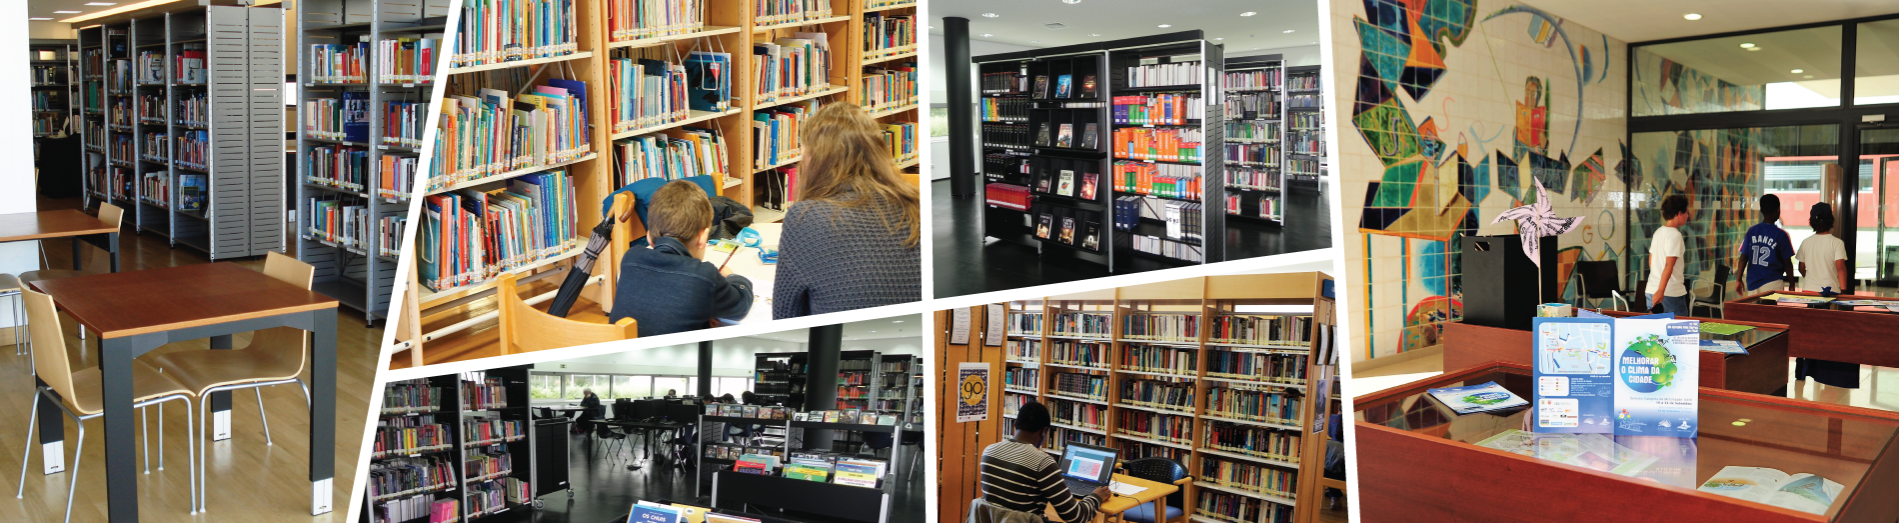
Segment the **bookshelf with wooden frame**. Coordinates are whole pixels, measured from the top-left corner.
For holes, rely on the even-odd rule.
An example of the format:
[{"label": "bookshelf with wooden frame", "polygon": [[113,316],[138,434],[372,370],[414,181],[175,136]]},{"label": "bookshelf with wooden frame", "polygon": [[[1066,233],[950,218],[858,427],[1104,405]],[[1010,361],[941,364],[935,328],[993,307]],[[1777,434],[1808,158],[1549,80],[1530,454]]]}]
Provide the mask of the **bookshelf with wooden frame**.
[{"label": "bookshelf with wooden frame", "polygon": [[[172,247],[182,244],[205,252],[213,260],[255,256],[284,249],[283,224],[285,204],[282,171],[283,88],[281,75],[283,11],[275,7],[213,6],[147,9],[98,20],[98,25],[80,30],[83,152],[86,206],[108,201],[130,211],[127,219],[137,232],[164,235]],[[185,178],[204,180],[191,185],[196,194],[186,196]],[[203,67],[196,74],[182,65],[188,60]]]},{"label": "bookshelf with wooden frame", "polygon": [[[1222,180],[1227,194],[1226,217],[1239,220],[1257,220],[1283,225],[1285,204],[1284,170],[1285,148],[1284,62],[1279,54],[1226,58],[1224,75],[1227,104],[1224,160],[1226,172]],[[1254,148],[1266,149],[1268,157],[1260,160]]]},{"label": "bookshelf with wooden frame", "polygon": [[[391,290],[404,280],[397,273],[403,233],[414,193],[414,174],[401,175],[402,170],[386,171],[385,161],[407,163],[411,169],[420,163],[421,143],[435,85],[433,77],[387,76],[382,63],[402,58],[385,55],[384,41],[434,38],[435,60],[428,70],[441,70],[449,11],[456,0],[397,1],[304,0],[298,11],[298,74],[299,118],[296,148],[300,156],[296,179],[298,259],[317,268],[313,289],[363,313],[368,324],[389,317]],[[314,59],[316,45],[348,45],[360,42],[372,43],[361,58],[363,78],[337,78]],[[363,155],[365,169],[353,180],[315,171],[313,161],[320,151]],[[361,122],[346,122],[343,117],[318,124],[320,102],[342,105],[347,95],[366,104],[360,111]],[[363,209],[358,219],[368,220],[347,230],[319,215],[318,201],[344,212],[352,208]],[[397,104],[408,104],[423,117],[404,119]],[[391,132],[391,124],[406,124],[407,133]],[[354,111],[338,107],[346,115]]]},{"label": "bookshelf with wooden frame", "polygon": [[[850,70],[853,75],[851,85],[854,90],[870,90],[865,82],[887,70],[899,77],[898,82],[908,87],[887,103],[865,104],[860,101],[867,95],[860,93],[851,100],[859,103],[883,125],[907,124],[908,140],[899,134],[892,140],[907,141],[907,147],[900,147],[892,156],[900,173],[920,174],[920,150],[925,142],[920,125],[920,97],[917,86],[922,79],[918,74],[919,43],[917,39],[923,28],[918,8],[919,0],[849,0],[854,6],[859,29],[853,32],[854,66]],[[877,33],[871,29],[879,20],[887,21],[886,26],[909,27],[907,32],[886,32],[887,41],[872,41],[866,36]]]},{"label": "bookshelf with wooden frame", "polygon": [[1108,353],[1115,335],[1112,321],[1114,313],[1114,291],[1105,290],[1049,297],[1044,302],[1046,328],[1042,345],[1040,401],[1050,410],[1051,418],[1050,444],[1043,449],[1058,456],[1070,441],[1108,447],[1112,413],[1111,402],[1115,394],[1111,359]]}]

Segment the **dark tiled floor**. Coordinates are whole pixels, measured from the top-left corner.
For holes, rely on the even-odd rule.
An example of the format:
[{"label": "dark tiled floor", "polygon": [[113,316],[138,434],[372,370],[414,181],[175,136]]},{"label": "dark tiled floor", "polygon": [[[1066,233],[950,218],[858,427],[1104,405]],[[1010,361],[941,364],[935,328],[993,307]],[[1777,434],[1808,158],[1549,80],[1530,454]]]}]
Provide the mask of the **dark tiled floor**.
[{"label": "dark tiled floor", "polygon": [[[1105,266],[1065,256],[1055,248],[1040,256],[1034,248],[1014,243],[985,239],[979,223],[984,201],[980,198],[952,199],[948,180],[932,181],[933,244],[935,296],[940,298],[1110,276]],[[1311,185],[1295,185],[1286,195],[1287,224],[1281,226],[1255,220],[1229,219],[1227,235],[1228,261],[1330,247],[1331,230],[1328,198]],[[1121,273],[1139,272],[1180,266],[1126,255],[1116,262]]]},{"label": "dark tiled floor", "polygon": [[[657,465],[651,460],[635,460],[642,468],[636,471],[628,471],[625,451],[614,452],[603,446],[596,448],[592,439],[583,436],[569,435],[570,478],[573,494],[555,493],[542,497],[544,507],[540,510],[517,510],[477,520],[481,523],[605,523],[624,520],[631,506],[641,500],[655,501],[662,500],[703,505],[709,503],[710,487],[708,482],[705,497],[694,496],[693,471]],[[925,460],[901,473],[891,502],[890,523],[921,523],[925,520],[923,468],[929,462]],[[824,518],[786,514],[767,514],[772,516],[813,523],[831,523]],[[908,465],[912,458],[904,457],[902,465]],[[904,449],[907,453],[919,447],[912,446]]]}]

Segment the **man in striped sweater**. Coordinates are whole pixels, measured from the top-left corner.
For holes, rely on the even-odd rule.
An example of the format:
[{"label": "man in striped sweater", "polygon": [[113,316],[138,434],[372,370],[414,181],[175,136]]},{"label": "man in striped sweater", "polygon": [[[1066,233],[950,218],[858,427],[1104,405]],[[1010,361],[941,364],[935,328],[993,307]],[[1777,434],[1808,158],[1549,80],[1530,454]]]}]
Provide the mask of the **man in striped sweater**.
[{"label": "man in striped sweater", "polygon": [[1092,520],[1099,505],[1108,498],[1110,490],[1104,485],[1087,496],[1079,497],[1073,496],[1059,472],[1057,459],[1040,449],[1047,435],[1051,417],[1047,408],[1038,402],[1031,401],[1019,408],[1015,423],[1016,433],[1013,439],[1004,440],[988,446],[983,452],[981,487],[984,501],[995,506],[1041,516],[1045,513],[1044,506],[1052,506],[1063,522],[1080,523]]}]

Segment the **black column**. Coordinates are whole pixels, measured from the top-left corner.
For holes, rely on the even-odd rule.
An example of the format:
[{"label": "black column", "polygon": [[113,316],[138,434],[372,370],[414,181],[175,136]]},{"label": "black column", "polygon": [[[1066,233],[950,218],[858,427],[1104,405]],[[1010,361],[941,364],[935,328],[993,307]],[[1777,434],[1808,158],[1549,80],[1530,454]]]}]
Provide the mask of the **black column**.
[{"label": "black column", "polygon": [[701,341],[699,345],[697,374],[698,378],[698,386],[695,394],[703,399],[711,396],[711,387],[713,359],[713,341]]},{"label": "black column", "polygon": [[[841,341],[841,325],[827,325],[810,328],[807,349],[809,365],[804,410],[809,411],[836,410],[837,378]],[[831,430],[806,429],[804,436],[804,448],[809,449],[831,450],[834,437]]]},{"label": "black column", "polygon": [[968,35],[968,19],[959,17],[944,17],[945,29],[944,38],[946,74],[945,79],[947,95],[950,140],[949,145],[952,198],[966,198],[976,196],[979,177],[974,164],[975,150],[971,91],[967,80],[971,77]]}]

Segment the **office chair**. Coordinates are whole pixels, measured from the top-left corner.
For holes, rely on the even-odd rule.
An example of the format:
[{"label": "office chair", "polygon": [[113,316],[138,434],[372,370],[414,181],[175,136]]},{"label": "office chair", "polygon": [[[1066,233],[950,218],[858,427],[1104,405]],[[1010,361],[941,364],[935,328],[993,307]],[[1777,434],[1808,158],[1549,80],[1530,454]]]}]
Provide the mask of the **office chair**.
[{"label": "office chair", "polygon": [[[1183,486],[1192,482],[1184,466],[1168,458],[1152,457],[1123,462],[1122,467],[1129,476],[1162,483],[1171,483],[1178,486]],[[1122,514],[1125,520],[1141,523],[1160,523],[1183,522],[1188,519],[1184,510],[1184,496],[1181,490],[1167,496],[1164,506],[1165,512],[1163,518],[1157,521],[1153,503],[1143,504]]]},{"label": "office chair", "polygon": [[1598,261],[1579,261],[1575,263],[1574,270],[1576,277],[1580,279],[1581,286],[1577,294],[1578,306],[1586,308],[1589,304],[1583,300],[1594,300],[1609,299],[1615,310],[1627,310],[1630,300],[1623,296],[1624,290],[1620,287],[1619,262],[1612,260],[1602,260]]}]

